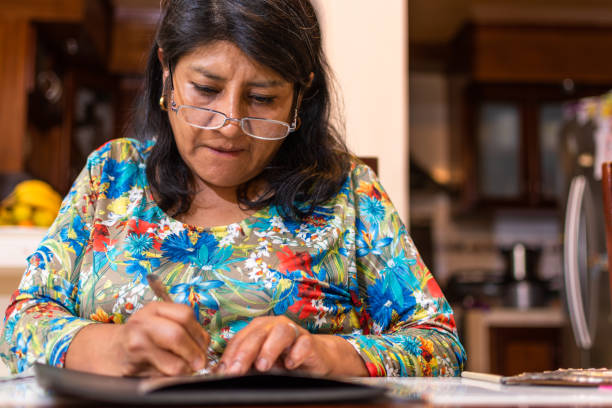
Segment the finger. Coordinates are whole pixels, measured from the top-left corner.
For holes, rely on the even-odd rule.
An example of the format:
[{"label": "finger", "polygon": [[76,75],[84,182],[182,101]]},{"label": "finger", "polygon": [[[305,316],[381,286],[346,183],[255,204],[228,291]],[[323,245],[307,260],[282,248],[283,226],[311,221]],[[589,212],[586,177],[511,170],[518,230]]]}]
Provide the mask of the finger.
[{"label": "finger", "polygon": [[170,352],[182,358],[186,363],[192,367],[193,371],[197,371],[205,367],[207,357],[205,352],[193,339],[185,329],[185,327],[175,321],[156,316],[153,316],[150,321],[146,326],[146,330],[149,337],[156,347],[152,347],[153,350],[160,348]]},{"label": "finger", "polygon": [[128,364],[123,367],[123,371],[119,374],[123,376],[138,377],[157,377],[169,375],[161,372],[154,366],[150,360],[149,355],[147,355],[147,361],[143,361],[137,362],[135,361]]},{"label": "finger", "polygon": [[285,368],[292,370],[299,369],[316,374],[325,375],[329,373],[329,370],[324,363],[322,357],[315,351],[315,338],[311,335],[306,336],[300,336],[296,341],[284,360]]},{"label": "finger", "polygon": [[166,302],[151,302],[145,306],[131,317],[129,322],[139,321],[142,324],[146,324],[153,314],[159,316],[181,323],[202,349],[206,350],[210,341],[210,336],[194,317],[193,310],[186,305]]},{"label": "finger", "polygon": [[295,324],[291,323],[279,324],[273,326],[261,347],[255,362],[255,367],[260,371],[268,371],[283,352],[291,347],[300,335],[299,330]]},{"label": "finger", "polygon": [[207,351],[210,341],[210,336],[194,317],[193,310],[188,305],[164,302],[154,302],[156,306],[155,313],[158,315],[175,321],[182,325],[193,339],[199,346],[202,350]]},{"label": "finger", "polygon": [[145,363],[128,365],[124,367],[123,372],[121,372],[121,376],[138,377],[157,377],[165,375],[155,368],[149,361]]},{"label": "finger", "polygon": [[268,334],[268,328],[260,321],[254,320],[234,336],[229,342],[224,352],[219,365],[219,371],[228,374],[237,375],[245,373],[252,365],[258,353]]},{"label": "finger", "polygon": [[241,344],[249,335],[252,329],[256,333],[261,332],[259,327],[261,322],[260,319],[255,319],[250,322],[243,328],[234,334],[228,342],[223,352],[218,368],[222,370],[225,367],[227,370],[227,364],[230,360],[234,360],[236,354],[239,349]]},{"label": "finger", "polygon": [[[124,326],[125,332],[124,341],[125,353],[123,353],[123,359],[121,376],[135,376],[168,375],[171,373],[181,373],[185,371],[184,367],[188,368],[186,371],[190,373],[191,370],[187,362],[180,357],[158,347],[150,335],[149,331],[152,325],[160,326],[169,321],[157,317],[149,315],[146,324],[141,320],[131,320]],[[171,354],[174,358],[167,357],[166,354]]]},{"label": "finger", "polygon": [[151,352],[148,357],[152,366],[160,373],[167,376],[188,375],[193,373],[193,370],[190,364],[182,358],[171,352],[157,348],[151,350]]}]

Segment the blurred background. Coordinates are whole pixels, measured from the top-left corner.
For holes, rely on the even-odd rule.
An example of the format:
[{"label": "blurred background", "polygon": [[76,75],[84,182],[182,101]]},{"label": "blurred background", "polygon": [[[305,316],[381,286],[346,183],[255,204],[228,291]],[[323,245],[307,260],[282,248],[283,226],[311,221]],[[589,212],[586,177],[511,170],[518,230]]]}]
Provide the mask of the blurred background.
[{"label": "blurred background", "polygon": [[608,342],[611,324],[601,195],[601,161],[610,160],[612,97],[606,93],[612,89],[612,2],[605,0],[409,0],[409,49],[410,229],[419,249],[453,305],[468,356],[468,369],[507,374],[565,367],[611,366],[612,355]]},{"label": "blurred background", "polygon": [[[608,293],[594,294],[596,288],[608,288],[600,203],[598,166],[612,149],[610,126],[612,78],[612,7],[610,0],[350,0],[313,0],[320,14],[326,48],[342,97],[349,146],[357,155],[377,158],[379,176],[409,228],[420,252],[454,308],[462,340],[469,354],[468,369],[505,374],[567,367],[612,365],[612,353],[604,340],[610,333]],[[159,0],[3,0],[0,4],[0,122],[2,126],[0,157],[0,195],[12,226],[0,228],[0,305],[3,309],[23,272],[24,260],[44,235],[39,197],[54,201],[46,187],[29,185],[14,193],[23,180],[38,179],[63,197],[90,152],[109,139],[130,135],[129,120],[159,15]],[[577,249],[581,264],[582,298],[575,299],[587,321],[587,341],[576,335],[579,324],[567,301],[564,259],[568,200],[576,176],[584,176],[587,186],[584,194],[596,207],[589,213],[578,211]]]}]

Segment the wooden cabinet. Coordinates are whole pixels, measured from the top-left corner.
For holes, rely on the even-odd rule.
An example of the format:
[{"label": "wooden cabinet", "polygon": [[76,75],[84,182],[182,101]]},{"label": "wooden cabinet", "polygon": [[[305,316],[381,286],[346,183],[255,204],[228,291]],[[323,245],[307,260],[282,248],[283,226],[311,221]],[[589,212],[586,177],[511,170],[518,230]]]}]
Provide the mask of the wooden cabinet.
[{"label": "wooden cabinet", "polygon": [[37,32],[35,24],[47,25],[60,23],[69,30],[78,27],[83,28],[78,32],[86,32],[94,51],[103,54],[107,46],[104,34],[104,25],[107,21],[106,4],[103,0],[60,0],[53,2],[38,0],[6,0],[0,3],[0,76],[0,121],[3,125],[3,148],[0,152],[0,172],[22,172],[25,168],[25,156],[28,146],[26,141],[28,105],[28,94],[34,90],[36,85],[36,42]]},{"label": "wooden cabinet", "polygon": [[26,173],[49,183],[62,194],[66,193],[73,180],[82,167],[89,152],[107,140],[125,135],[124,131],[132,110],[132,102],[140,85],[148,50],[154,35],[159,12],[158,2],[131,2],[99,0],[59,0],[52,2],[41,0],[7,0],[0,3],[0,104],[0,122],[4,124],[0,154],[0,173]]},{"label": "wooden cabinet", "polygon": [[502,207],[554,208],[563,189],[563,182],[559,177],[561,170],[558,160],[561,143],[560,134],[564,102],[588,96],[601,95],[612,88],[612,55],[608,52],[612,44],[612,27],[560,27],[494,26],[468,26],[454,41],[450,78],[451,128],[462,141],[463,170],[464,176],[462,202],[465,209],[480,207]]},{"label": "wooden cabinet", "polygon": [[[25,170],[33,177],[47,181],[60,193],[65,194],[84,165],[90,152],[105,142],[118,136],[115,129],[118,96],[119,91],[117,83],[103,71],[86,70],[78,67],[68,67],[67,71],[58,79],[63,95],[58,107],[58,121],[47,123],[36,123],[45,119],[35,119],[34,114],[29,115],[27,140],[29,147],[25,159]],[[30,98],[31,106],[35,99]]]},{"label": "wooden cabinet", "polygon": [[563,309],[559,306],[543,308],[523,309],[494,308],[490,310],[468,310],[464,316],[464,330],[462,334],[462,338],[468,357],[468,369],[472,371],[485,372],[503,375],[513,375],[528,371],[554,370],[563,366],[563,357],[564,344],[563,329],[566,323]]},{"label": "wooden cabinet", "polygon": [[586,96],[600,95],[609,89],[606,85],[576,85],[571,81],[571,89],[565,89],[559,84],[532,84],[474,83],[466,90],[464,102],[466,117],[464,138],[467,174],[464,186],[464,199],[473,205],[501,207],[499,206],[554,208],[562,195],[564,188],[560,158],[563,142],[561,133],[564,114],[564,103]]},{"label": "wooden cabinet", "polygon": [[455,58],[463,54],[469,57],[463,64],[474,81],[486,83],[559,83],[568,77],[577,83],[598,84],[610,83],[612,68],[612,58],[609,52],[612,47],[612,27],[604,25],[563,25],[543,24],[539,25],[531,24],[476,24],[466,27],[456,40]]}]

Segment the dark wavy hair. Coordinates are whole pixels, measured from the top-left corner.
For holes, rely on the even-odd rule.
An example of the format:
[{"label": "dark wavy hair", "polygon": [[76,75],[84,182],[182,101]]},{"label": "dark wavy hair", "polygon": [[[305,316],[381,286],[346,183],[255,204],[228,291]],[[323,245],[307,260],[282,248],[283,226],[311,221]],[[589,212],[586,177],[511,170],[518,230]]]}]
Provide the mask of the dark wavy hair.
[{"label": "dark wavy hair", "polygon": [[[275,71],[288,82],[293,83],[296,94],[300,89],[304,96],[298,112],[302,126],[286,138],[275,156],[256,179],[265,181],[268,191],[252,200],[248,193],[252,180],[237,188],[238,203],[245,208],[258,209],[270,205],[277,206],[282,216],[298,220],[311,213],[314,207],[328,200],[338,192],[349,171],[350,163],[348,150],[340,134],[330,121],[331,99],[329,70],[322,48],[320,27],[313,7],[308,0],[168,0],[163,3],[162,15],[148,59],[144,86],[137,109],[134,130],[140,139],[156,138],[156,142],[147,160],[147,177],[157,196],[159,207],[175,216],[187,212],[194,197],[193,176],[179,154],[168,118],[168,113],[160,109],[159,100],[167,92],[168,84],[164,88],[162,65],[158,58],[158,49],[163,48],[164,66],[175,66],[180,58],[196,48],[214,41],[229,40],[250,58]],[[314,75],[312,83],[308,86],[311,71]]]}]

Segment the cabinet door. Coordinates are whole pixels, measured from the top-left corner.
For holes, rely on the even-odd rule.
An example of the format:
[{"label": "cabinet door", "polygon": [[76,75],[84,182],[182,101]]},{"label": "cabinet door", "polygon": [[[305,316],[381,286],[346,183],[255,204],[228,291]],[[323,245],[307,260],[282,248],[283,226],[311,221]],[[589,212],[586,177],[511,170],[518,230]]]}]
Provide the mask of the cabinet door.
[{"label": "cabinet door", "polygon": [[453,90],[454,103],[463,105],[454,116],[457,126],[464,135],[464,166],[465,176],[463,188],[462,207],[467,213],[477,208],[495,210],[500,208],[553,210],[566,199],[562,197],[566,183],[562,160],[564,143],[562,134],[565,104],[585,97],[602,95],[609,87],[594,85],[577,84],[571,93],[556,84],[547,84],[459,83],[454,85],[462,91]]},{"label": "cabinet door", "polygon": [[561,128],[563,120],[563,103],[544,103],[540,105],[538,118],[539,124],[538,128],[540,153],[539,151],[540,171],[540,177],[541,195],[546,199],[554,199],[561,196],[563,192],[563,173],[561,167],[560,158]]},{"label": "cabinet door", "polygon": [[478,180],[479,192],[483,198],[516,199],[521,193],[521,131],[521,124],[520,109],[516,104],[501,102],[483,102],[478,113],[477,137],[478,149]]},{"label": "cabinet door", "polygon": [[562,349],[561,342],[561,329],[548,327],[490,327],[490,373],[508,376],[515,375],[525,372],[536,372],[548,370],[555,370],[561,366]]}]

